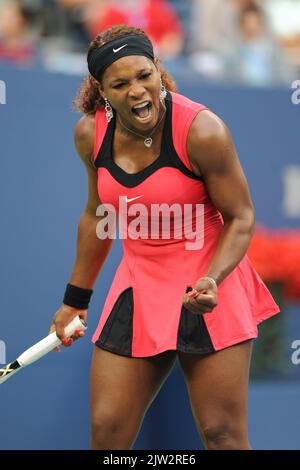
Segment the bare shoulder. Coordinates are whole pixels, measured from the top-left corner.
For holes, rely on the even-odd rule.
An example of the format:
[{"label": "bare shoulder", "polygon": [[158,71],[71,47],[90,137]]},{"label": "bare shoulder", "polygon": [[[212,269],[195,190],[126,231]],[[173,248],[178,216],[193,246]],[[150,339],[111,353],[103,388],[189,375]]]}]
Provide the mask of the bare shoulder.
[{"label": "bare shoulder", "polygon": [[187,142],[187,151],[192,163],[201,169],[202,172],[212,167],[220,166],[227,161],[230,155],[235,156],[235,152],[234,147],[229,129],[219,116],[208,110],[200,111],[192,123],[189,132]]},{"label": "bare shoulder", "polygon": [[189,132],[189,140],[193,141],[202,142],[209,142],[222,141],[228,137],[229,131],[227,127],[220,117],[219,117],[211,111],[207,110],[203,110],[197,114],[191,125]]},{"label": "bare shoulder", "polygon": [[94,137],[95,119],[94,115],[84,115],[77,123],[75,127],[74,134],[74,139],[76,148],[79,155],[81,159],[85,162],[93,156],[94,142]]}]

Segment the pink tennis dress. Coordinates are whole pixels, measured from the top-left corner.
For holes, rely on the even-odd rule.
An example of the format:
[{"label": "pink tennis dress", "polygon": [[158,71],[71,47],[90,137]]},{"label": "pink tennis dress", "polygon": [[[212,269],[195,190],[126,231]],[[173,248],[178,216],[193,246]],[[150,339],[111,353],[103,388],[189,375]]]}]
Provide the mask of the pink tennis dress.
[{"label": "pink tennis dress", "polygon": [[257,336],[257,324],[278,313],[279,309],[265,285],[246,256],[218,287],[218,306],[210,313],[195,316],[182,305],[183,294],[191,289],[199,278],[205,274],[215,251],[223,225],[222,216],[213,204],[202,179],[193,173],[186,150],[187,135],[191,124],[196,115],[207,108],[176,93],[168,93],[166,100],[166,114],[160,156],[139,173],[129,174],[119,167],[112,158],[112,146],[115,124],[115,118],[108,125],[103,108],[98,110],[95,117],[95,164],[98,169],[98,186],[99,196],[104,206],[116,208],[120,220],[128,222],[122,233],[123,257],[117,270],[105,303],[99,323],[92,340],[99,347],[118,354],[135,357],[149,357],[171,349],[190,353],[207,354]]}]

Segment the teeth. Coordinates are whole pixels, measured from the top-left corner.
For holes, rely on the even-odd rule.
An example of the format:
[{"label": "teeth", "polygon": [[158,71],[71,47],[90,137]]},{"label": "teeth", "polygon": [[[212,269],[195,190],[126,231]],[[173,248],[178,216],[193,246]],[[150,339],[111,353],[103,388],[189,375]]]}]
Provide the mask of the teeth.
[{"label": "teeth", "polygon": [[149,101],[142,103],[133,107],[133,109],[137,109],[142,108],[149,104]]}]

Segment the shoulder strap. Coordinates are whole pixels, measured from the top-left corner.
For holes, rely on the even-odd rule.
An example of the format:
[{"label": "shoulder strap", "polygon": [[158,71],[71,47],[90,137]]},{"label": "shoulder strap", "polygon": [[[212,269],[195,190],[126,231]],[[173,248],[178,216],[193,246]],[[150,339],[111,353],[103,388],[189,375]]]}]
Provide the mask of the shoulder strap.
[{"label": "shoulder strap", "polygon": [[189,170],[193,171],[187,152],[186,146],[187,142],[187,138],[190,127],[197,114],[202,111],[208,109],[207,107],[201,104],[194,102],[183,96],[176,93],[172,93],[173,108],[172,115],[172,125],[173,143],[177,154],[180,158],[184,164]]},{"label": "shoulder strap", "polygon": [[97,110],[95,116],[95,128],[94,149],[94,161],[96,160],[101,147],[107,130],[108,124],[105,114],[105,110],[102,108],[98,109]]}]

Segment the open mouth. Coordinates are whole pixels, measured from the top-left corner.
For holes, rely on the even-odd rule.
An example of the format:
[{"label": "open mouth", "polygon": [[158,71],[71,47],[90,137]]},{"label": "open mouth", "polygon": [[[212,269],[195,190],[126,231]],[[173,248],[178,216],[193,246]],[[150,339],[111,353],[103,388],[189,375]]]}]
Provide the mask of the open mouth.
[{"label": "open mouth", "polygon": [[146,101],[144,102],[139,104],[132,107],[132,113],[137,117],[140,119],[145,120],[151,116],[152,103],[150,101]]}]

